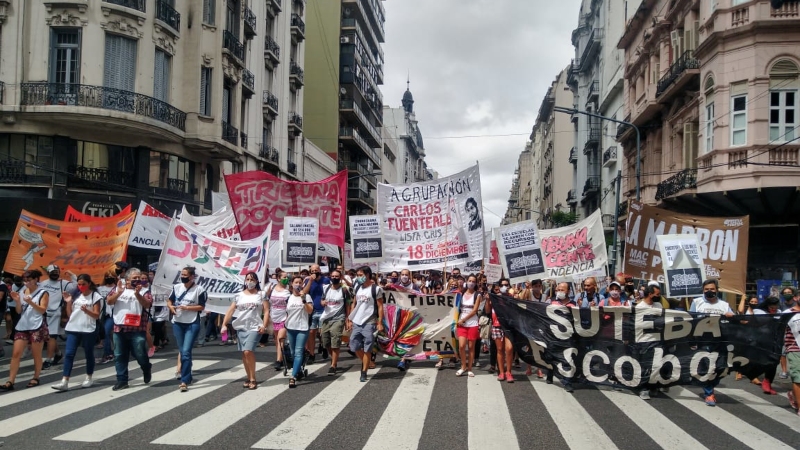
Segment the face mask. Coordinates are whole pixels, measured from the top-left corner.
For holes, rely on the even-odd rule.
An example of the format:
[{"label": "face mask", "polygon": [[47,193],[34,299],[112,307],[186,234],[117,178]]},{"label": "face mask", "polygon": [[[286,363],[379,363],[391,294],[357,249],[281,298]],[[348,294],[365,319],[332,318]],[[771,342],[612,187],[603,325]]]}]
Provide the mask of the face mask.
[{"label": "face mask", "polygon": [[502,293],[506,293],[508,291],[508,287],[506,286],[501,286],[500,288],[500,292]]},{"label": "face mask", "polygon": [[288,285],[289,281],[289,279],[287,278],[283,278],[279,280],[281,285],[285,286],[284,287]]},{"label": "face mask", "polygon": [[782,294],[782,296],[785,301],[789,301],[793,299],[793,294],[789,293],[786,293]]},{"label": "face mask", "polygon": [[22,282],[18,282],[20,283],[13,283],[19,288],[20,288],[24,286],[24,283]]},{"label": "face mask", "polygon": [[415,280],[414,285],[418,287],[422,286],[422,282],[420,281],[416,281]]},{"label": "face mask", "polygon": [[402,284],[408,284],[409,280],[409,277],[405,275],[404,275],[400,277],[400,280]]},{"label": "face mask", "polygon": [[140,280],[132,280],[130,283],[133,288],[137,287],[141,284]]},{"label": "face mask", "polygon": [[356,282],[362,284],[366,282],[366,276],[360,276],[356,277]]},{"label": "face mask", "polygon": [[705,299],[711,300],[712,299],[716,298],[716,292],[712,291],[705,291],[704,294]]},{"label": "face mask", "polygon": [[330,278],[331,283],[334,285],[338,285],[340,282],[340,278]]},{"label": "face mask", "polygon": [[257,282],[250,280],[252,281],[247,281],[246,285],[248,289],[250,289],[251,290],[256,288],[257,284]]},{"label": "face mask", "polygon": [[466,285],[467,288],[471,290],[474,290],[475,288],[475,283],[473,282],[467,282]]},{"label": "face mask", "polygon": [[562,291],[557,291],[556,293],[556,297],[558,300],[562,300],[566,298],[566,293]]},{"label": "face mask", "polygon": [[190,278],[188,277],[181,277],[180,279],[181,283],[185,284],[189,282],[190,280]]},{"label": "face mask", "polygon": [[390,277],[390,282],[394,284],[395,283],[397,283],[398,279],[397,277]]},{"label": "face mask", "polygon": [[628,293],[632,294],[634,291],[635,290],[633,285],[626,285],[625,287],[625,291]]},{"label": "face mask", "polygon": [[58,273],[53,273],[49,274],[49,276],[50,279],[55,281],[59,280],[60,276]]},{"label": "face mask", "polygon": [[78,288],[82,294],[85,294],[89,292],[90,288],[90,286],[88,285],[79,285]]},{"label": "face mask", "polygon": [[117,268],[115,270],[116,275],[118,275],[118,276],[122,274],[123,273],[123,269]]},{"label": "face mask", "polygon": [[302,290],[302,286],[300,285],[293,285],[293,289],[297,292],[300,292]]},{"label": "face mask", "polygon": [[620,292],[618,291],[609,291],[609,294],[611,298],[618,299],[620,296]]}]

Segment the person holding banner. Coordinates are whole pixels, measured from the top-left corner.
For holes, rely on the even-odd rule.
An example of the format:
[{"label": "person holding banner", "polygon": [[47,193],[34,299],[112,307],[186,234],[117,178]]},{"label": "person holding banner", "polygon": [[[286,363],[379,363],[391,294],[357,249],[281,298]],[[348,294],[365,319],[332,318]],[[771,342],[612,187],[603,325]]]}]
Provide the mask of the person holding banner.
[{"label": "person holding banner", "polygon": [[208,297],[205,289],[195,283],[195,267],[187,266],[182,269],[180,275],[180,283],[173,286],[173,290],[168,299],[168,306],[173,315],[173,332],[180,355],[181,383],[179,387],[180,391],[185,393],[188,389],[188,385],[192,383],[192,350],[200,329],[200,314],[205,307]]},{"label": "person holding banner", "polygon": [[[242,386],[246,389],[255,390],[258,385],[255,375],[256,371],[255,367],[256,357],[254,352],[261,335],[265,333],[269,316],[265,313],[262,320],[262,311],[268,308],[268,303],[261,291],[257,273],[251,272],[245,276],[245,289],[238,293],[231,304],[222,321],[222,329],[226,329],[229,322],[237,332],[239,349],[242,353],[242,362],[246,372],[247,380]],[[231,321],[235,312],[237,317]]]},{"label": "person holding banner", "polygon": [[347,328],[352,330],[350,337],[350,348],[362,362],[360,382],[366,382],[371,358],[371,353],[375,337],[380,332],[384,330],[383,324],[384,312],[383,289],[377,286],[372,278],[372,269],[368,266],[363,266],[357,270],[356,285],[354,292],[354,304],[351,310],[346,323]]},{"label": "person holding banner", "polygon": [[151,307],[152,301],[150,294],[143,295],[143,288],[139,283],[138,279],[141,273],[138,268],[130,268],[127,273],[131,280],[131,284],[127,285],[124,279],[119,280],[115,291],[107,296],[107,303],[113,307],[114,333],[114,353],[117,384],[111,389],[115,391],[128,388],[128,365],[131,352],[143,371],[143,380],[145,384],[150,383],[152,366],[147,355],[146,341],[147,321],[144,313]]},{"label": "person holding banner", "polygon": [[[487,314],[491,314],[492,322],[491,337],[495,344],[497,351],[496,359],[497,363],[498,381],[506,381],[511,384],[515,381],[511,372],[514,358],[514,350],[513,345],[510,339],[506,337],[503,329],[492,306],[491,298],[487,298],[484,309]],[[509,292],[510,283],[508,279],[502,278],[499,283],[499,295],[512,297]]]},{"label": "person holding banner", "polygon": [[13,292],[9,295],[14,299],[16,312],[20,317],[15,329],[13,351],[9,371],[9,380],[4,384],[0,386],[0,390],[7,391],[14,390],[14,385],[24,350],[29,344],[34,362],[34,375],[26,387],[35,387],[39,385],[39,378],[42,368],[42,355],[43,347],[49,336],[48,324],[45,317],[49,302],[49,295],[47,291],[39,288],[38,283],[42,273],[36,269],[25,271],[22,276],[25,287],[19,292]]},{"label": "person holding banner", "polygon": [[[703,282],[703,296],[694,299],[690,308],[690,312],[695,313],[705,314],[729,317],[733,317],[733,312],[727,302],[723,302],[718,299],[718,281],[715,279],[708,279]],[[714,376],[714,378],[705,382],[703,388],[704,392],[705,402],[708,406],[716,406],[716,399],[714,393],[714,388],[720,383],[720,376]],[[717,362],[717,366],[723,368],[727,366],[727,354],[720,351],[720,356]],[[708,367],[709,373],[716,369],[712,367]],[[710,348],[704,348],[704,351],[714,351]],[[723,345],[719,350],[725,350]]]},{"label": "person holding banner", "polygon": [[313,301],[310,295],[304,292],[303,283],[304,279],[300,276],[296,276],[292,278],[292,293],[287,301],[286,308],[287,315],[285,324],[293,363],[292,374],[289,383],[289,388],[295,388],[297,379],[300,374],[303,363],[304,353],[309,335],[310,322],[309,318],[313,313]]},{"label": "person holding banner", "polygon": [[467,279],[465,292],[461,294],[459,314],[457,325],[456,335],[458,339],[459,353],[461,364],[461,368],[456,372],[456,376],[461,376],[466,372],[469,377],[475,377],[472,368],[476,352],[477,343],[480,338],[480,332],[477,313],[480,309],[482,298],[476,289],[477,283],[477,277],[471,274]]},{"label": "person holding banner", "polygon": [[286,339],[286,334],[285,323],[287,316],[286,305],[291,293],[287,287],[289,283],[289,278],[286,272],[282,271],[278,273],[278,283],[271,285],[267,289],[264,296],[268,300],[265,306],[265,316],[269,316],[272,325],[273,337],[276,347],[277,359],[273,366],[277,370],[282,370],[284,363],[284,358],[282,346],[280,342]]}]

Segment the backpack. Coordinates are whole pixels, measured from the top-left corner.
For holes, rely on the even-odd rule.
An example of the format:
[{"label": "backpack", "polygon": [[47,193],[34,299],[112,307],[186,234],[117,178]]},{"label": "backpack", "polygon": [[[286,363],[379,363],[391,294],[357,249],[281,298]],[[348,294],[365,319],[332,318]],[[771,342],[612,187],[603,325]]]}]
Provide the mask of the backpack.
[{"label": "backpack", "polygon": [[[377,292],[377,288],[376,283],[373,282],[371,286],[371,292],[374,304],[374,310],[376,317],[378,313]],[[358,291],[362,288],[362,284],[357,284],[354,288],[354,292],[353,297],[354,295],[354,298]]]}]

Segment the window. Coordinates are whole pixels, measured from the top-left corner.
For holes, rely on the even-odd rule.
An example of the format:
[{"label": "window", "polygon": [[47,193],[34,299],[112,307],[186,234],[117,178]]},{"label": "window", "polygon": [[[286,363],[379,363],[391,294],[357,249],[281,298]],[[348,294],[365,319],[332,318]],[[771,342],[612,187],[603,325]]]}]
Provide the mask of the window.
[{"label": "window", "polygon": [[136,148],[111,145],[81,141],[77,141],[77,157],[74,165],[81,167],[94,169],[107,170],[113,173],[135,173],[137,163]]},{"label": "window", "polygon": [[200,96],[200,114],[209,117],[211,116],[211,92],[212,72],[212,68],[201,67]]},{"label": "window", "polygon": [[737,95],[732,97],[731,102],[731,146],[739,146],[746,145],[747,141],[747,113],[746,109],[747,105],[747,94]]},{"label": "window", "polygon": [[23,175],[42,177],[39,181],[45,182],[47,178],[51,178],[53,174],[53,165],[54,145],[53,138],[49,136],[44,136],[17,134],[0,134],[0,161],[7,161],[6,172],[2,175],[7,179],[13,179],[15,174],[19,176]]},{"label": "window", "polygon": [[732,2],[732,6],[736,6],[747,2],[751,0],[733,0]]},{"label": "window", "polygon": [[203,0],[203,23],[210,25],[215,25],[215,20],[216,0]]},{"label": "window", "polygon": [[788,142],[793,140],[797,135],[796,129],[798,125],[798,95],[800,91],[800,70],[794,61],[787,59],[781,59],[774,64],[769,72],[770,78],[769,130],[769,136],[770,142]]},{"label": "window", "polygon": [[230,86],[226,84],[223,88],[222,111],[222,121],[231,124],[231,98],[232,94]]},{"label": "window", "polygon": [[165,52],[159,49],[155,49],[154,76],[154,92],[153,97],[159,100],[169,103],[170,81],[171,56]]},{"label": "window", "polygon": [[715,118],[714,109],[714,104],[715,103],[711,102],[707,104],[705,110],[705,127],[704,131],[705,147],[705,153],[708,153],[714,150],[714,116]]},{"label": "window", "polygon": [[79,82],[81,35],[80,29],[62,28],[52,28],[51,40],[50,71],[50,83],[70,84]]},{"label": "window", "polygon": [[137,41],[121,36],[106,33],[105,50],[104,77],[104,87],[113,88],[131,92],[135,91],[136,56],[137,57]]},{"label": "window", "polygon": [[180,157],[156,151],[150,151],[150,163],[149,184],[153,187],[165,188],[174,191],[189,193],[194,183],[194,162],[192,162]]}]

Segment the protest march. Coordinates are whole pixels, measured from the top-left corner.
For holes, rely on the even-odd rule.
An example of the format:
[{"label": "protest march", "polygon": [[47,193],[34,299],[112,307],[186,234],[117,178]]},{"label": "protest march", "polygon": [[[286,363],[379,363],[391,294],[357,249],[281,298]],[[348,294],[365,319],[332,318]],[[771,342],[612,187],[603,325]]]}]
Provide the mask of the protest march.
[{"label": "protest march", "polygon": [[[6,321],[17,367],[24,352],[30,352],[37,366],[28,387],[38,386],[40,373],[63,360],[63,380],[50,388],[67,392],[78,347],[83,347],[89,369],[81,387],[91,388],[93,364],[115,363],[115,391],[129,388],[128,367],[132,356],[142,371],[145,384],[152,376],[150,359],[173,341],[179,353],[174,380],[180,392],[189,392],[194,381],[192,347],[217,339],[237,344],[246,374],[243,388],[257,390],[255,349],[274,345],[273,369],[284,371],[288,388],[300,387],[310,375],[307,366],[327,360],[327,374],[336,377],[341,350],[355,357],[364,382],[378,359],[390,361],[401,371],[430,362],[432,368],[458,367],[456,376],[475,377],[483,353],[489,373],[499,381],[514,383],[516,366],[527,365],[526,376],[536,376],[572,392],[576,384],[607,385],[647,400],[680,385],[700,385],[706,405],[716,406],[715,387],[725,376],[758,380],[765,394],[776,394],[772,384],[777,373],[800,373],[800,306],[795,288],[788,286],[760,298],[745,292],[748,217],[686,217],[633,201],[624,222],[624,258],[618,271],[609,259],[600,211],[561,228],[539,229],[533,219],[486,229],[482,218],[480,173],[478,165],[448,177],[402,185],[379,184],[376,214],[348,216],[345,206],[347,171],[318,182],[284,181],[261,171],[226,175],[225,201],[208,216],[193,216],[185,209],[172,218],[145,202],[103,219],[71,211],[61,220],[21,212],[5,268],[10,299]],[[157,250],[160,256],[150,267],[132,267],[125,259],[129,246]],[[0,384],[2,392],[19,388],[13,363],[8,380]],[[793,376],[788,399],[793,408],[800,381]],[[59,350],[58,335],[67,335],[65,348]],[[104,349],[102,357],[94,359],[93,346]]]}]

